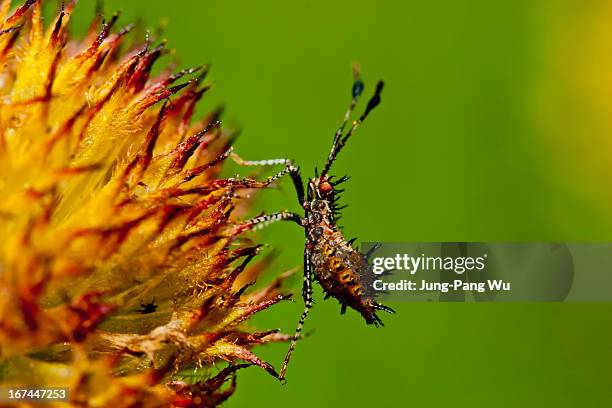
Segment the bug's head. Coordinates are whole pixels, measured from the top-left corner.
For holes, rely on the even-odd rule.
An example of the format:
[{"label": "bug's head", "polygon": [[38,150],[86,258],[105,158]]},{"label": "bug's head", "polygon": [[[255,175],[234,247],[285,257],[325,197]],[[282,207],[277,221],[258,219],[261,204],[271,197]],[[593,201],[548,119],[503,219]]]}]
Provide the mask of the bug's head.
[{"label": "bug's head", "polygon": [[[333,182],[329,176],[326,175],[316,176],[316,177],[309,180],[308,185],[308,196],[312,199],[326,200],[330,200],[335,193],[335,187],[336,183]],[[346,176],[345,179],[349,179]]]}]

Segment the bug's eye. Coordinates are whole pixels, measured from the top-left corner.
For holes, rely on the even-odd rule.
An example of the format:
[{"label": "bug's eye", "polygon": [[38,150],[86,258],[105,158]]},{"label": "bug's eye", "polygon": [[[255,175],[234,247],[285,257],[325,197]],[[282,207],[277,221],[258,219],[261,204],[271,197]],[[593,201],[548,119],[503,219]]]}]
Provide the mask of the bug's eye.
[{"label": "bug's eye", "polygon": [[333,189],[332,185],[329,182],[325,181],[320,184],[319,188],[322,193],[326,194],[330,193]]}]

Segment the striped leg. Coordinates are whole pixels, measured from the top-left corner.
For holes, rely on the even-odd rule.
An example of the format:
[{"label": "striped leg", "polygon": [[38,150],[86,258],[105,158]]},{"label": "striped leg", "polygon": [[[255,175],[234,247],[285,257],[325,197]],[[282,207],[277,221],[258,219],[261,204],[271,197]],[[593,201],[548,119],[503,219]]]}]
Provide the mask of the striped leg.
[{"label": "striped leg", "polygon": [[234,230],[234,235],[237,235],[245,231],[250,230],[252,231],[261,229],[273,223],[280,221],[291,221],[295,222],[299,225],[302,225],[302,221],[301,217],[297,214],[292,212],[284,211],[270,214],[263,214],[246,221],[236,226]]},{"label": "striped leg", "polygon": [[265,160],[254,160],[254,161],[242,159],[238,154],[232,152],[231,157],[238,165],[245,166],[269,166],[282,164],[283,165],[288,166],[293,164],[291,160],[286,158],[271,159]]},{"label": "striped leg", "polygon": [[298,167],[296,167],[290,159],[284,158],[251,161],[243,159],[235,153],[231,152],[231,157],[236,163],[242,166],[269,166],[282,164],[286,167],[275,175],[268,177],[267,181],[268,185],[272,183],[289,173],[295,188],[298,198],[299,204],[303,206],[304,200],[304,191],[303,182]]},{"label": "striped leg", "polygon": [[282,364],[279,376],[279,380],[286,383],[285,376],[290,359],[293,352],[299,339],[306,319],[308,315],[309,311],[313,304],[312,295],[312,267],[310,263],[310,257],[307,249],[304,253],[304,277],[302,294],[305,306],[297,326],[289,349]]}]

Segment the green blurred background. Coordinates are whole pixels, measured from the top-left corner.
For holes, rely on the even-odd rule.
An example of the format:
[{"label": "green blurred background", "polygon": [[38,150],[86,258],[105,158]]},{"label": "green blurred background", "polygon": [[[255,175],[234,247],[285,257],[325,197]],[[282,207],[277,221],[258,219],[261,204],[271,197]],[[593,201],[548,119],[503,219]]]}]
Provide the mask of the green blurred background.
[{"label": "green blurred background", "polygon": [[[368,241],[610,241],[612,237],[612,67],[612,6],[606,1],[531,0],[527,1],[385,0],[283,1],[107,0],[105,10],[123,10],[122,22],[140,19],[152,27],[168,21],[165,35],[185,66],[211,62],[215,89],[202,103],[205,109],[226,105],[226,122],[244,129],[236,148],[244,158],[259,159],[289,156],[300,164],[306,176],[322,163],[349,98],[352,62],[360,62],[368,92],[379,77],[387,81],[382,104],[341,154],[334,171],[352,176],[343,200],[350,205],[342,221],[346,235]],[[354,311],[341,316],[336,301],[322,301],[319,289],[307,329],[316,331],[297,347],[285,387],[256,367],[240,373],[238,390],[227,406],[280,406],[295,407],[378,406],[610,407],[612,403],[612,304],[394,304],[398,314],[385,317],[386,328],[367,327]],[[260,236],[282,252],[271,274],[300,265],[304,233],[293,225],[276,224]],[[302,306],[299,301],[281,305],[255,322],[260,326],[292,332]],[[281,190],[264,192],[257,206],[264,209],[298,209],[289,183]],[[260,347],[258,354],[279,366],[286,345]],[[92,14],[93,1],[82,1],[75,20],[81,32]]]}]

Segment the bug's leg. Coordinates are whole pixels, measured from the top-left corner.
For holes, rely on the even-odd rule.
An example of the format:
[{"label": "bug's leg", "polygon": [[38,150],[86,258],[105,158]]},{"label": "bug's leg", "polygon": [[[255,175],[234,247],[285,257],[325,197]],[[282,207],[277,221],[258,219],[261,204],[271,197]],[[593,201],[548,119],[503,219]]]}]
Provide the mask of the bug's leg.
[{"label": "bug's leg", "polygon": [[302,224],[302,218],[296,213],[285,211],[268,214],[262,214],[235,226],[233,234],[236,235],[248,230],[257,230],[279,221],[292,221],[301,226]]},{"label": "bug's leg", "polygon": [[281,382],[285,382],[285,376],[290,359],[298,341],[306,319],[308,315],[309,311],[313,304],[312,295],[312,267],[310,263],[310,257],[307,248],[304,253],[304,279],[302,293],[303,299],[305,303],[305,306],[297,326],[288,351],[283,362],[280,370],[279,379]]},{"label": "bug's leg", "polygon": [[295,189],[300,206],[303,206],[304,202],[304,186],[302,178],[299,171],[299,168],[292,165],[289,168],[289,173],[293,183]]},{"label": "bug's leg", "polygon": [[297,197],[301,207],[304,203],[304,191],[303,182],[301,176],[299,172],[299,168],[291,164],[286,167],[275,175],[268,178],[267,182],[270,184],[279,179],[286,174],[289,173],[296,191]]},{"label": "bug's leg", "polygon": [[268,178],[267,182],[271,184],[273,182],[279,179],[286,174],[289,173],[293,183],[298,199],[300,205],[303,205],[304,201],[304,187],[300,172],[298,167],[294,166],[293,162],[289,159],[285,158],[251,161],[243,159],[235,153],[233,151],[230,156],[236,163],[242,166],[265,166],[278,165],[280,164],[285,165],[285,168],[275,175]]},{"label": "bug's leg", "polygon": [[293,164],[291,160],[286,158],[282,158],[263,160],[246,160],[242,159],[239,155],[232,151],[230,156],[238,165],[243,166],[269,166],[282,164],[283,165],[288,166]]}]

